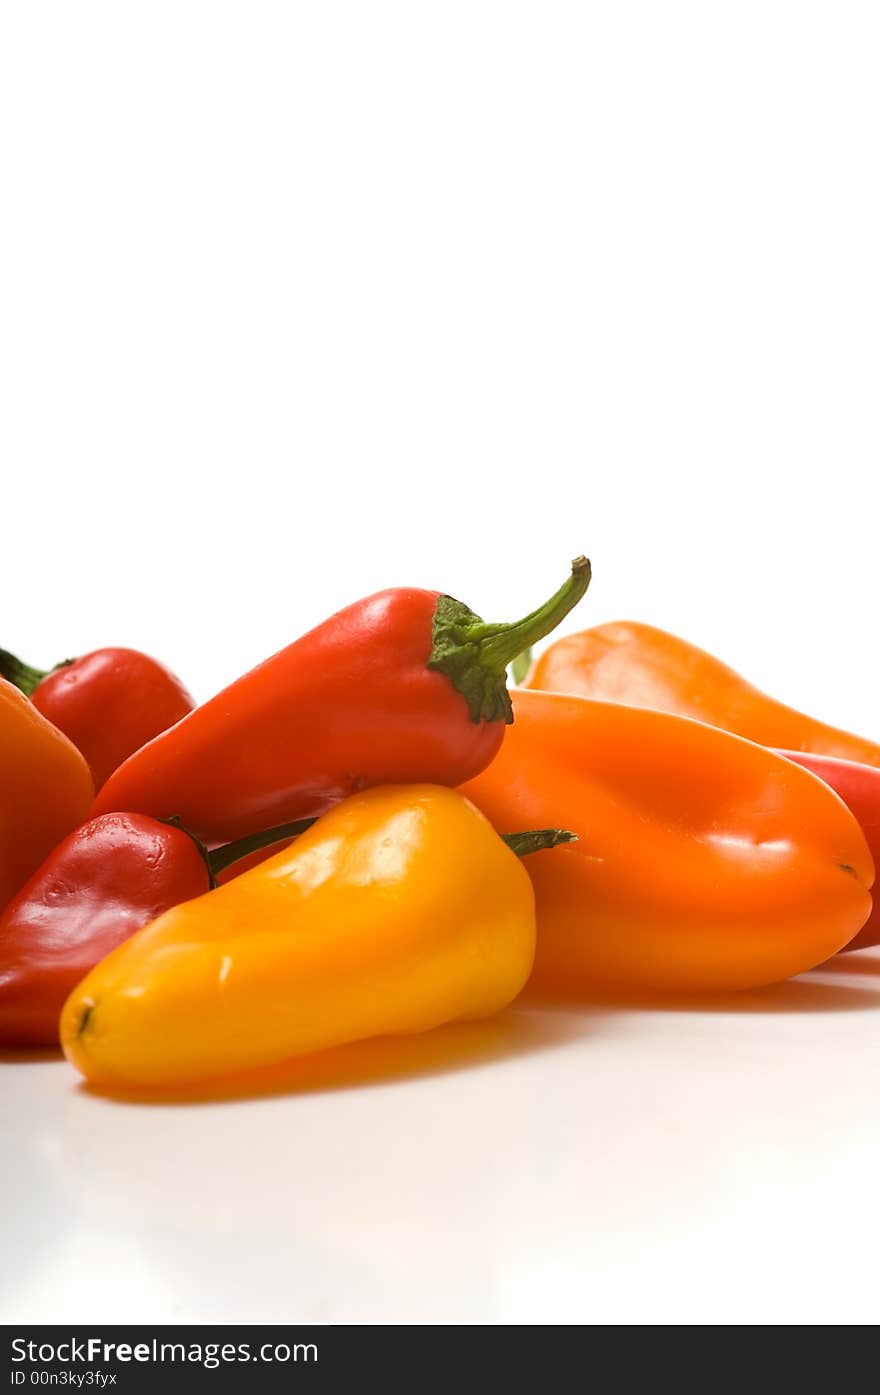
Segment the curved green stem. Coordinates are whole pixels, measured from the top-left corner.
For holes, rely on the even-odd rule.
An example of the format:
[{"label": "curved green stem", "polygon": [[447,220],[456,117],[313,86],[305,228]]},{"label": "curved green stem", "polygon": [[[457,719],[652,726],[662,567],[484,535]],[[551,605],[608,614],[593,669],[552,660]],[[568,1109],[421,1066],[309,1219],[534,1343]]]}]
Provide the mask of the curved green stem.
[{"label": "curved green stem", "polygon": [[466,699],[473,721],[513,721],[513,713],[505,682],[507,666],[521,653],[553,630],[585,594],[591,580],[591,567],[588,558],[581,556],[572,561],[570,576],[549,600],[518,622],[489,625],[462,603],[449,596],[440,596],[435,609],[432,636],[433,644],[427,667],[443,672]]},{"label": "curved green stem", "polygon": [[470,640],[478,644],[484,666],[493,668],[496,673],[503,673],[514,658],[551,632],[580,600],[588,588],[591,578],[591,564],[585,556],[572,560],[570,576],[549,600],[518,622],[489,625],[483,623],[471,628]]},{"label": "curved green stem", "polygon": [[532,661],[532,652],[531,647],[524,649],[512,662],[511,667],[511,674],[515,683],[520,687],[527,676],[531,667]]},{"label": "curved green stem", "polygon": [[[279,825],[211,850],[175,815],[160,821],[179,829],[192,839],[202,856],[208,871],[211,889],[217,888],[219,875],[230,866],[255,852],[277,843],[290,841],[305,832],[317,822],[316,818],[306,818]],[[578,841],[578,835],[568,830],[556,828],[547,828],[499,835],[511,850],[519,857]]]},{"label": "curved green stem", "polygon": [[225,845],[211,851],[207,854],[209,868],[215,879],[229,866],[255,852],[279,842],[286,842],[297,837],[306,831],[316,822],[316,818],[305,818],[277,826]]},{"label": "curved green stem", "polygon": [[217,888],[219,876],[230,866],[255,852],[278,843],[287,842],[302,834],[316,822],[316,818],[306,818],[282,824],[210,850],[206,846],[198,836],[184,824],[179,816],[175,815],[159,821],[181,830],[193,841],[202,857],[208,872],[210,888]]},{"label": "curved green stem", "polygon": [[0,649],[0,676],[13,684],[23,692],[26,696],[31,697],[38,684],[53,670],[43,671],[25,664],[12,653],[4,649]]},{"label": "curved green stem", "polygon": [[578,835],[568,830],[549,828],[502,835],[502,839],[519,858],[533,853],[578,841]]}]

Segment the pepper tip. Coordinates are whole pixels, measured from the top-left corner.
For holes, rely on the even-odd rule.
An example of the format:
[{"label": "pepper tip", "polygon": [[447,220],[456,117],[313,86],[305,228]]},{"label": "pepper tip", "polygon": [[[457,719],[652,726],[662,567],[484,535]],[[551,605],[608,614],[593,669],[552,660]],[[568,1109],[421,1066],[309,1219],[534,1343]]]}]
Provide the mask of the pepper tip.
[{"label": "pepper tip", "polygon": [[95,1007],[95,1002],[91,999],[87,999],[84,1004],[76,1032],[78,1038],[83,1036],[90,1021]]}]

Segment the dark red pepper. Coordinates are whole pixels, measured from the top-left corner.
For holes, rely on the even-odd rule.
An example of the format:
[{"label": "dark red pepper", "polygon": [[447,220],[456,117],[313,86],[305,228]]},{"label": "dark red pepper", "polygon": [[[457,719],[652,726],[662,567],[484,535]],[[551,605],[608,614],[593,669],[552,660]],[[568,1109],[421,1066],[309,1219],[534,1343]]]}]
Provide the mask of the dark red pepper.
[{"label": "dark red pepper", "polygon": [[115,647],[97,650],[47,671],[30,668],[7,651],[0,649],[0,675],[22,689],[42,714],[69,737],[90,764],[96,789],[100,788],[112,772],[131,754],[193,710],[194,700],[173,673],[155,659],[136,650]]},{"label": "dark red pepper", "polygon": [[206,843],[238,838],[287,819],[315,816],[354,791],[377,784],[423,782],[455,786],[483,771],[497,753],[512,712],[505,681],[507,665],[522,649],[550,632],[586,591],[591,573],[588,561],[578,557],[568,579],[551,600],[517,624],[486,624],[462,603],[428,590],[388,590],[353,604],[257,667],[133,755],[112,775],[97,797],[93,813],[132,808],[161,818],[176,813]]},{"label": "dark red pepper", "polygon": [[[880,876],[880,768],[834,757],[786,750],[779,753],[808,769],[819,777],[837,793],[860,824]],[[843,953],[880,944],[880,896],[875,896],[873,910],[868,920],[856,936],[843,947]]]},{"label": "dark red pepper", "polygon": [[165,910],[210,890],[227,868],[255,851],[289,839],[309,825],[309,820],[285,826],[210,852],[180,826],[135,813],[112,813],[91,820],[65,838],[0,914],[0,1045],[57,1045],[59,1013],[66,998],[82,977],[106,954]]}]

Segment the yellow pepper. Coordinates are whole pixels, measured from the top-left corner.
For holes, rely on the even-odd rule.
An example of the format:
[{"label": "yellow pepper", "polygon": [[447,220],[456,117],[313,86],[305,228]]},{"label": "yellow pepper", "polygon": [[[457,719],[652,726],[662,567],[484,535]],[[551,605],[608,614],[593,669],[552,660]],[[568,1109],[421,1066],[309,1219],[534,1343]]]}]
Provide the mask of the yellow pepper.
[{"label": "yellow pepper", "polygon": [[[529,877],[512,850],[471,803],[451,789],[425,785],[375,788],[353,796],[327,814],[289,848],[221,887],[166,912],[111,953],[74,989],[62,1012],[60,1035],[67,1058],[91,1081],[108,1086],[171,1087],[232,1075],[371,1036],[416,1033],[450,1021],[488,1016],[506,1006],[519,992],[531,972],[535,948],[534,898]],[[566,836],[550,832],[522,850],[546,847]]]}]

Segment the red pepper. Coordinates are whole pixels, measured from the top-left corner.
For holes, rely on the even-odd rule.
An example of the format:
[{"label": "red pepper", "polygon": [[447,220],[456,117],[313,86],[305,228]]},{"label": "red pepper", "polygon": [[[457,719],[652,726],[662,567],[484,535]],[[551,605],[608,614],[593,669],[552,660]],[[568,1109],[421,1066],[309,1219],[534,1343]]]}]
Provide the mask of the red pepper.
[{"label": "red pepper", "polygon": [[[880,768],[834,757],[796,751],[784,750],[779,753],[801,765],[819,777],[837,793],[860,824],[877,868],[880,869]],[[875,897],[871,915],[857,935],[846,944],[840,953],[880,944],[880,897]]]},{"label": "red pepper", "polygon": [[505,681],[507,664],[530,643],[551,631],[588,589],[590,563],[578,557],[568,579],[551,600],[516,625],[486,624],[462,603],[430,590],[390,589],[348,607],[232,684],[128,759],[110,778],[95,802],[93,814],[131,808],[163,818],[175,813],[206,843],[238,838],[284,820],[319,815],[347,795],[374,784],[422,782],[455,786],[481,772],[496,755],[512,711]]},{"label": "red pepper", "polygon": [[310,824],[306,819],[210,852],[179,825],[159,822],[143,814],[115,813],[92,819],[65,838],[0,914],[0,1045],[57,1045],[59,1015],[66,997],[93,966],[119,944],[168,909],[212,889],[226,869],[255,851],[292,838]]},{"label": "red pepper", "polygon": [[173,673],[154,658],[135,650],[115,647],[97,650],[44,672],[24,664],[8,651],[0,649],[0,674],[30,697],[35,707],[74,743],[89,763],[97,790],[127,757],[193,710],[194,700]]}]

